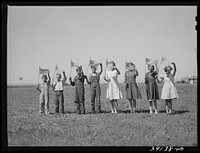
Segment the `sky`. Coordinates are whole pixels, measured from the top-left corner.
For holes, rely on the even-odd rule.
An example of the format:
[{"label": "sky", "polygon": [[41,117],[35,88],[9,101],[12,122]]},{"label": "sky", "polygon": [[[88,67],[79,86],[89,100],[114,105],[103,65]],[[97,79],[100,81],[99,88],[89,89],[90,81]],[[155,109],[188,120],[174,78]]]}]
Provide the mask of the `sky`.
[{"label": "sky", "polygon": [[[8,7],[7,42],[7,85],[18,84],[37,84],[39,67],[50,69],[50,76],[53,77],[54,71],[56,65],[67,73],[67,82],[69,82],[70,66],[70,60],[83,67],[83,71],[89,76],[91,72],[90,67],[87,72],[89,58],[97,62],[102,62],[104,68],[106,59],[114,61],[121,73],[118,78],[119,82],[124,82],[125,61],[133,62],[138,70],[139,74],[137,78],[137,83],[144,83],[145,69],[145,58],[154,59],[160,61],[161,57],[165,57],[168,61],[176,63],[177,69],[175,80],[178,80],[184,77],[196,75],[197,65],[197,33],[195,29],[197,10],[197,6],[10,6]],[[75,77],[75,69],[71,68],[71,77]],[[102,73],[100,82],[105,83]],[[20,76],[24,78],[19,82]],[[159,71],[162,72],[161,66]]]}]

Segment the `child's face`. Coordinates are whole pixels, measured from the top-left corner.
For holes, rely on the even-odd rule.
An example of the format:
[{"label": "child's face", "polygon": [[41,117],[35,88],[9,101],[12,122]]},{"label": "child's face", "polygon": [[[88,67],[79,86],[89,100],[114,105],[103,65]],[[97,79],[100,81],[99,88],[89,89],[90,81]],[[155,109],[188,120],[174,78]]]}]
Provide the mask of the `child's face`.
[{"label": "child's face", "polygon": [[81,70],[79,69],[76,70],[77,74],[77,75],[81,75]]},{"label": "child's face", "polygon": [[153,65],[152,65],[148,67],[148,68],[151,73],[154,69]]},{"label": "child's face", "polygon": [[170,70],[168,69],[166,69],[165,72],[166,74],[170,74]]},{"label": "child's face", "polygon": [[95,73],[96,72],[96,68],[94,67],[92,67],[92,72]]},{"label": "child's face", "polygon": [[41,78],[44,83],[47,82],[47,78],[46,75],[43,75],[42,78]]},{"label": "child's face", "polygon": [[59,81],[61,80],[61,74],[57,74],[56,76],[56,80]]}]

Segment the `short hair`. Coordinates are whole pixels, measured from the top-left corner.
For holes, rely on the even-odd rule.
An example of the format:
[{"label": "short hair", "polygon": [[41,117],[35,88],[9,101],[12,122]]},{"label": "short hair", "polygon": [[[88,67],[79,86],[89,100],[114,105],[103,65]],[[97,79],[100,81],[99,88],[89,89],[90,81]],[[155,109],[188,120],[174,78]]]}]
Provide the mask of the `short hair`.
[{"label": "short hair", "polygon": [[150,64],[149,63],[148,68],[149,70],[152,66],[154,71],[154,65]]},{"label": "short hair", "polygon": [[61,74],[60,73],[56,73],[57,76],[58,74],[61,78]]},{"label": "short hair", "polygon": [[47,80],[47,75],[43,74],[41,78],[46,78]]},{"label": "short hair", "polygon": [[107,64],[111,64],[110,63],[115,66],[116,66],[115,62],[113,61],[111,61]]},{"label": "short hair", "polygon": [[171,71],[172,69],[172,67],[170,66],[165,66],[164,69],[164,71],[168,71],[167,70]]}]

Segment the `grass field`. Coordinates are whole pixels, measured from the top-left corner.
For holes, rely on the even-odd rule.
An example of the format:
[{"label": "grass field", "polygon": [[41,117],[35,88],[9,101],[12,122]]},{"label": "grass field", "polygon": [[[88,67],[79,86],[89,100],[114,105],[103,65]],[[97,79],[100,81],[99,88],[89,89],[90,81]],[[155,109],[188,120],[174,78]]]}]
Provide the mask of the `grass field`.
[{"label": "grass field", "polygon": [[[123,99],[119,100],[119,114],[110,114],[110,103],[105,97],[105,85],[101,85],[102,96],[101,94],[102,110],[102,114],[90,114],[90,103],[89,86],[85,85],[86,115],[78,115],[75,113],[74,94],[74,87],[68,86],[65,87],[64,95],[65,99],[65,115],[54,115],[54,111],[53,92],[50,93],[50,115],[41,115],[38,113],[39,109],[39,94],[35,87],[7,88],[7,118],[8,146],[197,146],[197,85],[193,84],[176,84],[179,98],[173,101],[173,115],[168,115],[164,113],[164,101],[159,99],[158,104],[159,114],[149,114],[149,108],[146,96],[144,84],[138,84],[142,96],[142,100],[137,100],[137,113],[131,114],[129,112],[129,104],[125,96],[124,85],[121,85],[121,89],[123,93]],[[159,85],[159,91],[161,91],[162,85]]]}]

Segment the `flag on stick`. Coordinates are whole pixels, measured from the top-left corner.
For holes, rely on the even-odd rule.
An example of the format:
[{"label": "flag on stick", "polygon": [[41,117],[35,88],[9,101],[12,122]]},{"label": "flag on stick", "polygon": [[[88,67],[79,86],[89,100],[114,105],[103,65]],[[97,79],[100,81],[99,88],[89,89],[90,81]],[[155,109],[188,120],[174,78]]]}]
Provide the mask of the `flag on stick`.
[{"label": "flag on stick", "polygon": [[156,60],[148,58],[145,59],[145,63],[146,65],[153,64],[158,60]]},{"label": "flag on stick", "polygon": [[78,65],[76,64],[71,60],[70,66],[73,67],[78,67]]},{"label": "flag on stick", "polygon": [[171,62],[170,62],[165,58],[162,56],[159,66],[160,69],[160,65],[163,64],[165,66],[170,66],[171,64]]},{"label": "flag on stick", "polygon": [[39,74],[44,74],[49,73],[49,70],[48,69],[44,69],[40,67],[39,68]]}]

